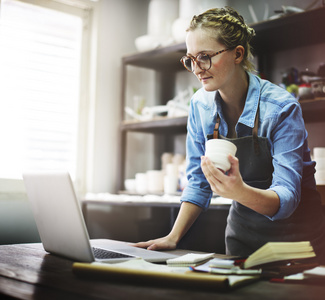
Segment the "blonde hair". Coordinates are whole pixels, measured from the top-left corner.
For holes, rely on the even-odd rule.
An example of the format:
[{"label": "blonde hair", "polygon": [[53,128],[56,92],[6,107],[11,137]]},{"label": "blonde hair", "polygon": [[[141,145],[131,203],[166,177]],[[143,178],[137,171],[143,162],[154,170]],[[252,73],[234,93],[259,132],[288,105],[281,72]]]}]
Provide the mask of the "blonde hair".
[{"label": "blonde hair", "polygon": [[255,33],[254,29],[247,26],[242,16],[237,11],[230,7],[223,8],[218,8],[210,9],[200,15],[194,16],[187,31],[193,31],[198,28],[207,29],[218,42],[225,45],[228,49],[233,49],[239,45],[243,46],[245,50],[243,61],[241,63],[244,69],[248,71],[254,71],[255,68],[253,64],[250,60],[253,56],[251,52],[251,47],[250,42]]}]

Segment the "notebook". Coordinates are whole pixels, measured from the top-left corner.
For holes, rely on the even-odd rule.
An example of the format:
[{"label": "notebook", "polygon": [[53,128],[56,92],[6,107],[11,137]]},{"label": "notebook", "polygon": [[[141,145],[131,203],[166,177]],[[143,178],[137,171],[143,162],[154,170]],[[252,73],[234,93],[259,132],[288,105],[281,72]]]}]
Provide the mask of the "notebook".
[{"label": "notebook", "polygon": [[105,240],[105,249],[92,247],[91,243],[81,209],[79,201],[76,196],[71,178],[69,173],[59,172],[38,172],[36,173],[24,173],[23,177],[28,197],[43,246],[47,252],[65,257],[75,261],[84,262],[92,262],[96,261],[105,262],[118,262],[136,258],[141,258],[150,262],[164,262],[168,259],[177,257],[167,252],[153,251],[134,247],[125,242],[109,240]]},{"label": "notebook", "polygon": [[183,267],[196,266],[204,263],[208,261],[213,258],[214,253],[201,254],[195,253],[187,253],[189,254],[182,255],[182,256],[167,260],[167,265],[175,267]]}]

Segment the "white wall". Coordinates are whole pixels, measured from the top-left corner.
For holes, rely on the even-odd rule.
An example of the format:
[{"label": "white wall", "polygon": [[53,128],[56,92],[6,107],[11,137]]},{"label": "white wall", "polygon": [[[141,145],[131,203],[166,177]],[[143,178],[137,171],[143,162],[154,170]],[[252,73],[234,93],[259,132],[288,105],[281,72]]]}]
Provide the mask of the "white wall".
[{"label": "white wall", "polygon": [[148,1],[144,0],[102,0],[99,2],[98,17],[98,45],[97,58],[98,64],[97,69],[96,90],[96,103],[94,115],[94,123],[95,132],[90,147],[92,150],[91,162],[87,171],[88,183],[87,190],[94,192],[111,192],[115,190],[116,186],[116,179],[118,144],[118,128],[120,121],[121,65],[121,60],[122,56],[136,52],[134,41],[135,38],[146,33],[147,25],[147,11]]}]

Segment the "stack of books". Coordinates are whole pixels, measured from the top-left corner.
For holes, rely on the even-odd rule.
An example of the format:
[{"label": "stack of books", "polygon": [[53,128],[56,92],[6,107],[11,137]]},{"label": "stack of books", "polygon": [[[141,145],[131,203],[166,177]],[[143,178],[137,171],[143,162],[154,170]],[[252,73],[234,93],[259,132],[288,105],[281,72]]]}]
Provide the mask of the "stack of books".
[{"label": "stack of books", "polygon": [[214,259],[196,267],[192,267],[193,271],[209,272],[219,274],[239,274],[244,275],[261,274],[261,276],[272,277],[280,277],[301,272],[307,269],[313,268],[318,265],[315,259],[316,255],[310,242],[269,242],[256,251],[248,257],[230,260],[218,259]]}]

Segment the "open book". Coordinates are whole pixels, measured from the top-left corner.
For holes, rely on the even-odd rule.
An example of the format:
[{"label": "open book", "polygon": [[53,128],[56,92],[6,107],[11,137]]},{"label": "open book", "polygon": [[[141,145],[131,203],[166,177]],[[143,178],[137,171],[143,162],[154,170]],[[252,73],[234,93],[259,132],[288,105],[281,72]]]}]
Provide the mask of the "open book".
[{"label": "open book", "polygon": [[271,242],[267,243],[252,254],[243,262],[242,268],[246,269],[255,267],[271,263],[286,261],[298,260],[316,257],[315,253],[312,246],[307,240],[306,242]]},{"label": "open book", "polygon": [[201,265],[192,267],[192,271],[212,273],[222,275],[231,275],[235,274],[240,275],[250,275],[259,274],[263,277],[268,277],[272,278],[285,276],[302,272],[309,269],[315,268],[318,264],[314,258],[316,257],[312,247],[309,242],[269,242],[245,259],[230,259],[214,258]]}]

